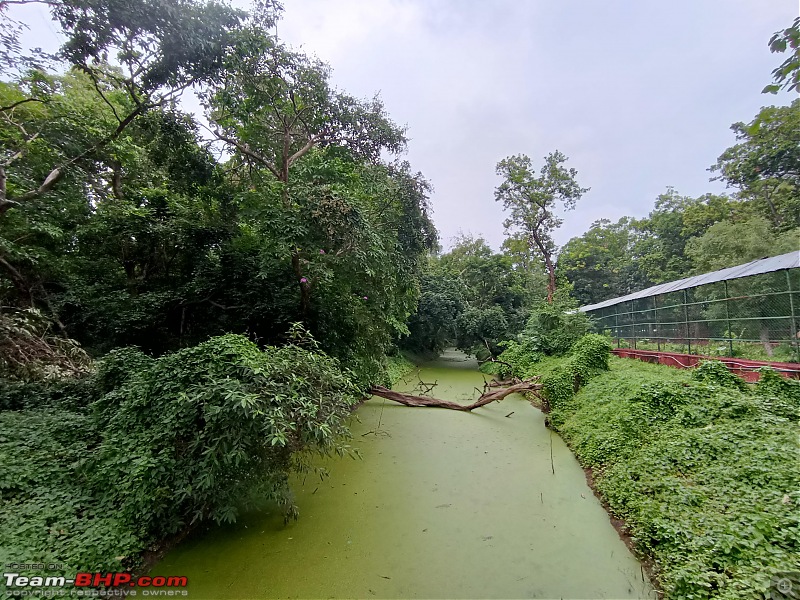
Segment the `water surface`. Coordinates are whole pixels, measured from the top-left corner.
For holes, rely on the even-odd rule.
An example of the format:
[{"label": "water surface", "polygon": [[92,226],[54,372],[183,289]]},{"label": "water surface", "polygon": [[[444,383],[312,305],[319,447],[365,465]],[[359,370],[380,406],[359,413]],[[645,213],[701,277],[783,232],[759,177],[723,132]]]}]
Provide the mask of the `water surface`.
[{"label": "water surface", "polygon": [[[520,397],[512,396],[469,413],[429,408],[409,408],[375,397],[358,409],[352,424],[354,442],[360,449],[364,460],[334,459],[325,462],[332,476],[324,482],[312,475],[295,484],[301,519],[285,527],[278,511],[247,514],[236,524],[200,532],[167,555],[153,573],[188,576],[190,598],[655,598],[639,564],[613,530],[607,515],[586,484],[583,471],[559,437],[545,429],[543,415]],[[484,380],[474,362],[450,351],[418,372],[421,380],[438,383],[431,395],[467,403],[475,399]],[[419,381],[416,371],[395,388],[411,391]]]}]

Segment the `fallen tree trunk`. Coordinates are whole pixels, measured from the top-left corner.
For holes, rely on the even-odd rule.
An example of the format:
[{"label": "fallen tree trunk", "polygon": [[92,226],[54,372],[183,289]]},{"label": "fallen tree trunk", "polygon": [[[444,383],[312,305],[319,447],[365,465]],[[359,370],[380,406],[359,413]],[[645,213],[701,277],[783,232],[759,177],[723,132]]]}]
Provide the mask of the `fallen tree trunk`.
[{"label": "fallen tree trunk", "polygon": [[436,407],[468,412],[492,402],[501,400],[512,393],[529,391],[537,395],[542,386],[536,379],[529,379],[504,387],[485,392],[474,402],[468,405],[463,405],[452,401],[439,399],[426,396],[420,396],[394,391],[381,386],[375,386],[370,390],[373,395],[397,402],[406,406],[417,407]]}]

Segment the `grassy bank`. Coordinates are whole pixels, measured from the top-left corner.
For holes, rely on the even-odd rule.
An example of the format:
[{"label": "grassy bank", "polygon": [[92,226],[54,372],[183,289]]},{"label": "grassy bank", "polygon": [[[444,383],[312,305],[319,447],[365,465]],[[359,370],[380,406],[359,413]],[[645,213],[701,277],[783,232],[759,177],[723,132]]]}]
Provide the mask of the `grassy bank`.
[{"label": "grassy bank", "polygon": [[769,598],[770,580],[777,574],[800,570],[800,448],[798,444],[798,422],[800,418],[800,383],[784,380],[772,372],[765,372],[759,385],[746,385],[718,363],[709,362],[691,372],[609,356],[599,336],[587,336],[572,356],[538,362],[520,360],[518,350],[500,358],[513,360],[525,376],[542,373],[552,426],[561,434],[584,466],[592,468],[597,489],[615,515],[626,522],[637,549],[654,562],[658,583],[667,598]]}]

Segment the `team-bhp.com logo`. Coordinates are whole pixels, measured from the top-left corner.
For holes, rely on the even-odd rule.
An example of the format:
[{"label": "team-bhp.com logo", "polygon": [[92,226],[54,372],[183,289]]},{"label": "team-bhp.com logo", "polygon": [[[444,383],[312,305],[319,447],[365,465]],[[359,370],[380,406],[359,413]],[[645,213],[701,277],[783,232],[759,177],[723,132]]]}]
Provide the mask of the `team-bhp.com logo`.
[{"label": "team-bhp.com logo", "polygon": [[79,572],[72,578],[61,576],[29,576],[13,572],[3,573],[6,597],[42,597],[75,596],[85,597],[118,596],[188,596],[186,588],[188,581],[186,576],[141,576],[137,577],[125,572],[103,573]]}]

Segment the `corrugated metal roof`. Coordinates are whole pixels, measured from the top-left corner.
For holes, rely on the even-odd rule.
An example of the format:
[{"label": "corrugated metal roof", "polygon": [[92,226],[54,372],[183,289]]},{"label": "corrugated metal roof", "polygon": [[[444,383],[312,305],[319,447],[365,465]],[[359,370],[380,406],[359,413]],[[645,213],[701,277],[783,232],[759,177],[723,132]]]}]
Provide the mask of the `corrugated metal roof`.
[{"label": "corrugated metal roof", "polygon": [[800,250],[782,255],[755,260],[744,264],[704,274],[686,278],[653,286],[637,292],[579,308],[580,312],[589,312],[628,301],[643,298],[654,296],[696,287],[712,283],[782,270],[800,267]]}]

